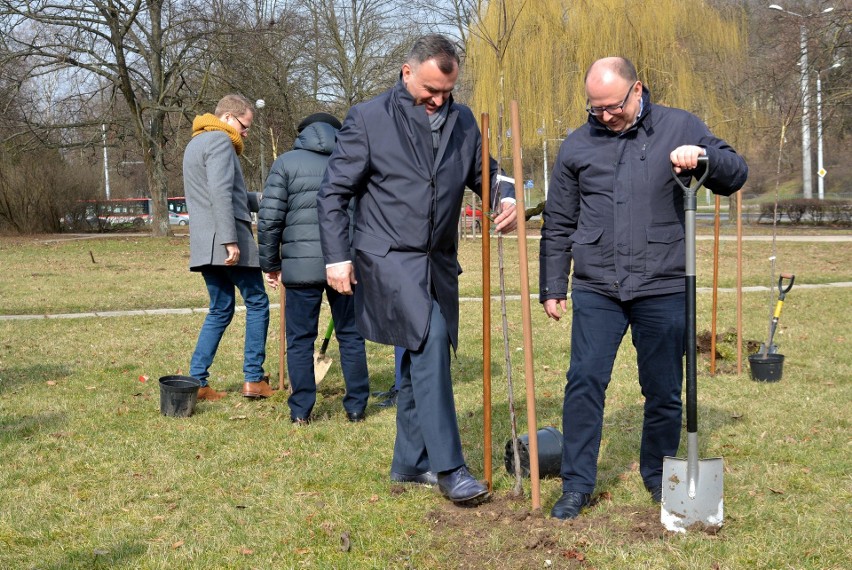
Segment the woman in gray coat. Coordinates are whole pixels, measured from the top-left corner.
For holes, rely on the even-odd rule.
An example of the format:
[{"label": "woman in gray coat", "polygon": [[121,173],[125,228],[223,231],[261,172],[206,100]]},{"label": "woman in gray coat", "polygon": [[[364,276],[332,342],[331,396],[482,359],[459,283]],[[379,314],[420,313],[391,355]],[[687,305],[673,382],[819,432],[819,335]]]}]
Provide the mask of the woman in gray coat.
[{"label": "woman in gray coat", "polygon": [[190,223],[190,269],[202,273],[210,298],[209,312],[202,327],[190,366],[190,375],[202,381],[198,399],[215,400],[225,395],[208,386],[209,370],[224,332],[232,320],[235,309],[235,288],[239,289],[246,306],[246,326],[244,356],[244,396],[251,398],[265,398],[273,393],[264,374],[265,348],[269,319],[269,303],[259,265],[258,251],[251,229],[251,212],[258,209],[257,194],[247,192],[238,157],[253,120],[252,104],[241,95],[227,95],[219,101],[215,113],[197,116],[193,122],[192,138],[185,150],[183,165],[184,184]]}]

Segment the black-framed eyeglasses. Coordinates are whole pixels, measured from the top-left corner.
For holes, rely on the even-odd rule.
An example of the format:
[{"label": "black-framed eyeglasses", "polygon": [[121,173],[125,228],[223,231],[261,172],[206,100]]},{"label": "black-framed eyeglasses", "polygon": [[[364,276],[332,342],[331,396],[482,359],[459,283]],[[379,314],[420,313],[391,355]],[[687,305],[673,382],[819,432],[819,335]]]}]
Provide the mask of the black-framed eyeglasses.
[{"label": "black-framed eyeglasses", "polygon": [[621,103],[617,105],[613,105],[597,107],[587,106],[586,109],[587,113],[596,117],[601,117],[606,112],[612,115],[618,115],[622,113],[632,91],[638,81],[635,81],[630,87],[625,97]]},{"label": "black-framed eyeglasses", "polygon": [[231,113],[232,118],[234,118],[240,125],[244,133],[249,131],[249,127],[245,126],[240,119],[236,116],[232,114]]}]

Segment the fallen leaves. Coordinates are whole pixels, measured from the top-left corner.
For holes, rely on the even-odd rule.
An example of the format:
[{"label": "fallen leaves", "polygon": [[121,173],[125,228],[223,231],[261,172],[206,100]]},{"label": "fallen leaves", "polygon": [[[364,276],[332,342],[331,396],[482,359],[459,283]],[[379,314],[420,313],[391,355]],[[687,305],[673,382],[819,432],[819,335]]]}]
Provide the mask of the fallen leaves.
[{"label": "fallen leaves", "polygon": [[171,549],[174,550],[175,550],[181,547],[185,544],[185,541],[181,540],[175,542],[171,545]]}]

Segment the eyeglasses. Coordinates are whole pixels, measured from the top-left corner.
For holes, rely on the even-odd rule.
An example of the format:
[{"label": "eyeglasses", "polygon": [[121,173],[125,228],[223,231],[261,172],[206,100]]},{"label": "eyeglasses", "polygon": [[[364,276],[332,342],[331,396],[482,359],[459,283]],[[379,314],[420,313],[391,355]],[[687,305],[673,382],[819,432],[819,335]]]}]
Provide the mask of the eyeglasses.
[{"label": "eyeglasses", "polygon": [[587,106],[586,109],[587,113],[596,117],[602,117],[605,111],[611,115],[618,115],[622,113],[629,97],[633,89],[638,82],[636,80],[631,86],[622,102],[617,105],[613,105],[597,107]]},{"label": "eyeglasses", "polygon": [[240,119],[236,116],[232,114],[231,113],[231,117],[237,121],[240,125],[242,129],[242,133],[243,132],[247,133],[249,131],[249,127],[245,126]]}]

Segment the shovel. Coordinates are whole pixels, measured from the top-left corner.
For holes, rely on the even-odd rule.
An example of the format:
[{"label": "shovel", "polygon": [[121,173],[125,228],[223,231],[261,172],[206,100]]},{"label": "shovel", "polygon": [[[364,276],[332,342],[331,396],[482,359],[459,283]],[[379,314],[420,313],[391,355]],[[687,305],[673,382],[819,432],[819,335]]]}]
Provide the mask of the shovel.
[{"label": "shovel", "polygon": [[679,177],[673,172],[675,179],[684,192],[686,272],[686,381],[687,419],[687,460],[668,456],[664,458],[663,471],[661,513],[661,521],[667,530],[684,533],[693,526],[703,529],[720,527],[723,523],[723,458],[698,460],[697,413],[696,280],[695,227],[696,195],[709,171],[708,157],[699,157],[699,164],[704,164],[704,173],[693,188],[684,186]]},{"label": "shovel", "polygon": [[334,328],[334,322],[332,318],[329,323],[325,336],[322,342],[320,350],[314,353],[314,362],[315,384],[319,384],[323,380],[329,369],[333,361],[326,353]]},{"label": "shovel", "polygon": [[[792,274],[782,273],[779,278],[778,283],[779,296],[775,308],[770,324],[768,343],[761,345],[760,353],[762,358],[766,358],[767,354],[778,354],[778,347],[773,342],[774,337],[786,294],[791,290],[796,276]],[[785,288],[783,282],[785,279],[789,279],[789,283]]]}]

